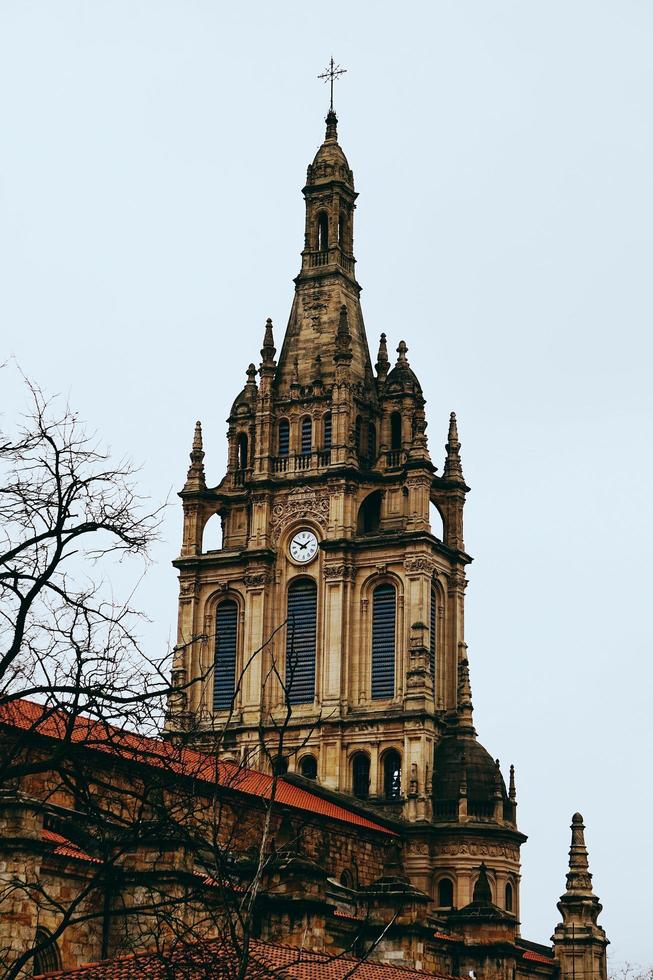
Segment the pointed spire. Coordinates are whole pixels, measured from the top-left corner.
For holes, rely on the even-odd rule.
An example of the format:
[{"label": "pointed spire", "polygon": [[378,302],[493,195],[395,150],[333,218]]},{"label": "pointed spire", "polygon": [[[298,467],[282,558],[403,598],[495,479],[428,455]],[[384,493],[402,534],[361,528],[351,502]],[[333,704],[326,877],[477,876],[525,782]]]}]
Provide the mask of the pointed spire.
[{"label": "pointed spire", "polygon": [[273,326],[271,318],[267,318],[266,323],[263,344],[261,351],[261,356],[263,364],[267,366],[273,364],[276,351],[274,344],[273,330]]},{"label": "pointed spire", "polygon": [[510,766],[509,797],[512,801],[516,800],[515,770],[513,763]]},{"label": "pointed spire", "polygon": [[190,457],[191,464],[188,470],[187,477],[184,490],[200,490],[206,488],[204,467],[203,463],[204,457],[201,422],[196,421]]},{"label": "pointed spire", "polygon": [[389,368],[389,363],[386,336],[386,333],[381,333],[377,357],[377,361],[375,366],[378,378],[380,382],[384,382],[387,376]]},{"label": "pointed spire", "polygon": [[406,356],[408,348],[405,341],[401,340],[397,348],[398,357],[396,367],[408,367],[409,363]]},{"label": "pointed spire", "polygon": [[459,726],[461,730],[468,730],[475,735],[475,730],[473,726],[473,708],[468,659],[466,655],[459,658],[458,669],[458,682],[457,693]]},{"label": "pointed spire", "polygon": [[567,888],[567,893],[576,895],[583,893],[589,896],[592,895],[591,876],[589,869],[588,854],[584,834],[585,827],[581,813],[576,812],[572,817],[571,830],[571,845],[569,853],[569,869],[566,880]]},{"label": "pointed spire", "polygon": [[443,479],[464,483],[464,479],[460,454],[461,445],[459,441],[456,416],[454,412],[451,412],[450,417],[448,434],[448,438],[445,449],[447,454],[443,472]]},{"label": "pointed spire", "polygon": [[337,116],[334,110],[330,109],[325,120],[326,126],[325,142],[330,141],[337,142],[337,122],[338,124]]}]

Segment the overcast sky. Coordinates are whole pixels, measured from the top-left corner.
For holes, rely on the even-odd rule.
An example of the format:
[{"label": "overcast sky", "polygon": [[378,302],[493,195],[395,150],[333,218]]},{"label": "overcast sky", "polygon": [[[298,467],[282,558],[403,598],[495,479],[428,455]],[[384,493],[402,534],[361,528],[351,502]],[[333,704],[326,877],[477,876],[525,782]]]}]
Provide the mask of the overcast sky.
[{"label": "overcast sky", "polygon": [[[322,134],[329,93],[316,78],[331,54],[348,69],[336,92],[340,139],[355,173],[358,201],[355,247],[370,347],[385,330],[394,348],[404,338],[428,399],[429,439],[434,461],[441,469],[448,413],[457,410],[467,482],[466,545],[475,560],[469,571],[467,627],[478,735],[494,756],[516,765],[520,828],[530,837],[523,849],[522,932],[528,938],[547,942],[559,917],[555,904],[564,887],[571,814],[579,808],[586,818],[591,867],[614,960],[653,961],[650,915],[652,782],[651,777],[651,359],[653,216],[653,4],[644,0],[458,0],[417,3],[220,3],[215,0],[0,0],[0,360],[13,353],[23,370],[51,392],[61,392],[115,450],[142,462],[140,489],[157,501],[173,491],[173,503],[139,598],[152,620],[144,639],[155,654],[175,635],[176,581],[170,562],[179,549],[181,512],[174,494],[184,481],[195,418],[204,421],[208,479],[215,484],[224,472],[226,416],[250,360],[258,361],[265,317],[273,316],[280,347],[303,242],[302,181]],[[1,375],[2,410],[10,419],[25,401],[12,366]]]}]

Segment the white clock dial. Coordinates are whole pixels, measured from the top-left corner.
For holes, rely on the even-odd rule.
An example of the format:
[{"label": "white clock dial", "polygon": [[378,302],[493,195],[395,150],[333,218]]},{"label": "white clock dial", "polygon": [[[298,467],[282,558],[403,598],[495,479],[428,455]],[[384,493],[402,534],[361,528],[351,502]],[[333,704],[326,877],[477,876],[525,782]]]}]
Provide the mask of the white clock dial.
[{"label": "white clock dial", "polygon": [[309,562],[316,556],[318,549],[318,542],[316,536],[312,531],[304,529],[297,532],[291,540],[289,549],[291,558],[296,562],[301,563],[305,563]]}]

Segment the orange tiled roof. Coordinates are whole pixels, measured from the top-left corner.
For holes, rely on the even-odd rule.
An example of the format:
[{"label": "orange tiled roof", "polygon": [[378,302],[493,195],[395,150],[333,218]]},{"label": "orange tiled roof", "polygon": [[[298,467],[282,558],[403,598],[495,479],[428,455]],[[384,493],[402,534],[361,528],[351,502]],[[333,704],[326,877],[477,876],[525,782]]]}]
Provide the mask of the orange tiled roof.
[{"label": "orange tiled roof", "polygon": [[[78,980],[167,980],[178,975],[186,980],[204,980],[208,975],[213,980],[226,980],[234,976],[233,948],[219,940],[191,947],[183,947],[166,955],[146,953],[83,966],[78,969],[45,975]],[[347,956],[336,957],[284,945],[252,940],[250,959],[246,973],[246,980],[260,980],[267,977],[287,978],[291,980],[345,980],[349,975],[359,980],[418,980],[425,977],[436,977],[440,980],[456,979],[417,970],[357,960]]]},{"label": "orange tiled roof", "polygon": [[550,966],[555,964],[554,958],[551,956],[546,956],[532,950],[528,950],[523,953],[523,959],[539,963],[544,963]]},{"label": "orange tiled roof", "polygon": [[75,844],[59,834],[48,829],[44,829],[42,833],[42,839],[47,842],[55,844],[52,853],[63,856],[69,857],[86,862],[93,863],[102,863],[99,859],[91,856],[82,850]]},{"label": "orange tiled roof", "polygon": [[[226,762],[220,762],[213,756],[185,747],[178,747],[163,739],[144,736],[123,730],[104,722],[80,716],[71,721],[66,712],[58,708],[53,710],[23,698],[0,707],[0,723],[21,730],[34,732],[46,737],[63,740],[125,759],[160,768],[213,785],[219,785],[251,796],[269,800],[273,791],[273,778],[269,775]],[[316,793],[278,777],[274,790],[276,803],[390,836],[396,836],[393,831],[345,807],[322,797]]]}]

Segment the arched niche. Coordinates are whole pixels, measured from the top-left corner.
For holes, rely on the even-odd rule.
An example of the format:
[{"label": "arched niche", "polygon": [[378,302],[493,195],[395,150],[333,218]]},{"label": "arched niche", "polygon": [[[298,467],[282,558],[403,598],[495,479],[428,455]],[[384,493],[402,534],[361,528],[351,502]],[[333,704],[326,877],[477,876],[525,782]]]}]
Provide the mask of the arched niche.
[{"label": "arched niche", "polygon": [[381,519],[381,512],[382,492],[377,490],[371,493],[364,499],[359,508],[357,522],[357,534],[366,534],[373,533],[379,530]]},{"label": "arched niche", "polygon": [[436,504],[431,501],[429,508],[429,518],[432,534],[442,542],[444,539],[444,524],[442,516]]}]

